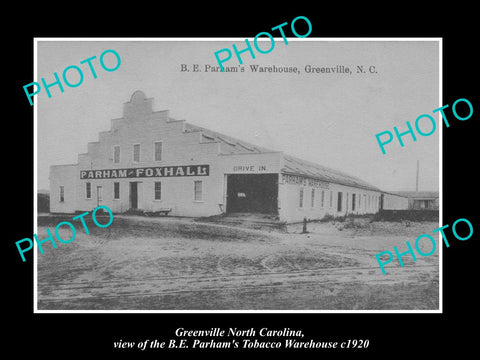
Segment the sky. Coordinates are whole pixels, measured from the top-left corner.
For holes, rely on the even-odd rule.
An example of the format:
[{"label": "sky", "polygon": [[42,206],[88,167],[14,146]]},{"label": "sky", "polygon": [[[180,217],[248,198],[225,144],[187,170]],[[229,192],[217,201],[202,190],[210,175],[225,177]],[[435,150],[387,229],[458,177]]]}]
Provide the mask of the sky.
[{"label": "sky", "polygon": [[[49,166],[76,163],[78,154],[86,152],[88,142],[98,141],[98,132],[110,130],[110,120],[122,117],[123,107],[135,90],[142,90],[153,102],[153,111],[170,110],[170,116],[255,144],[339,170],[360,178],[386,191],[415,190],[417,159],[420,163],[419,191],[439,191],[439,142],[441,123],[433,110],[441,106],[439,99],[439,42],[433,41],[341,41],[309,38],[299,39],[288,38],[288,44],[276,37],[273,49],[269,54],[260,54],[252,44],[255,60],[246,52],[241,54],[243,65],[239,64],[231,47],[235,43],[240,50],[246,47],[243,39],[202,40],[194,39],[187,41],[159,39],[144,41],[82,41],[37,39],[37,76],[31,81],[53,83],[55,71],[61,79],[65,67],[76,65],[83,70],[83,82],[77,87],[68,87],[63,82],[63,94],[56,85],[50,88],[51,98],[42,90],[34,98],[37,114],[37,189],[48,189]],[[414,127],[416,118],[423,114],[429,114],[436,120],[437,130],[430,136],[418,136],[415,143],[409,135],[403,137],[406,146],[401,147],[396,139],[385,147],[386,155],[382,153],[374,135],[397,126],[400,132],[407,131],[406,120]],[[214,53],[225,48],[232,50],[232,58],[222,65],[243,68],[245,72],[205,72],[205,65],[218,66]],[[99,62],[100,54],[109,49],[115,50],[121,58],[120,68],[111,72],[104,71]],[[297,67],[299,73],[256,73],[251,71],[251,65]],[[318,68],[329,67],[350,68],[351,73],[306,73],[306,65]],[[87,64],[79,63],[92,56],[97,78],[93,78]],[[104,56],[106,67],[114,67],[117,59],[110,53]],[[432,129],[432,125],[424,119],[418,124],[424,133]],[[69,70],[67,78],[73,84],[79,80],[75,70]],[[266,51],[271,45],[267,37],[266,42],[258,41],[259,47]],[[357,66],[363,66],[367,73],[356,73]],[[193,73],[192,64],[198,64],[201,71]],[[191,71],[181,71],[184,63]]]}]

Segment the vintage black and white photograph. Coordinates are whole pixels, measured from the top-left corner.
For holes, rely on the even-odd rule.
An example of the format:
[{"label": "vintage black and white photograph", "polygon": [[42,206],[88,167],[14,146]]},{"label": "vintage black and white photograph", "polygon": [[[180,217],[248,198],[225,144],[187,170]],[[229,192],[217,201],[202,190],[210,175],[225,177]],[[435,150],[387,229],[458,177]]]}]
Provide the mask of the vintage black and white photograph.
[{"label": "vintage black and white photograph", "polygon": [[433,111],[441,106],[441,38],[330,38],[275,38],[274,44],[265,36],[257,41],[234,38],[36,39],[36,85],[29,89],[36,108],[36,233],[42,249],[35,247],[35,311],[112,311],[179,312],[183,311],[334,312],[441,312],[441,236],[437,230],[441,225],[441,114]]}]

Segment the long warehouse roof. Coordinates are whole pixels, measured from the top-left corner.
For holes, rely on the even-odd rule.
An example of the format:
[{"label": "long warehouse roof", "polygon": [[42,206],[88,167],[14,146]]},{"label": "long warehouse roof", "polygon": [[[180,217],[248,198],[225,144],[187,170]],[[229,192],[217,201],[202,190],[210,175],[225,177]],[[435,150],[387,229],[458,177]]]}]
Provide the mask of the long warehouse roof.
[{"label": "long warehouse roof", "polygon": [[[314,163],[300,159],[290,155],[284,154],[284,166],[282,169],[282,173],[297,175],[350,186],[360,188],[377,191],[381,191],[380,189],[358,178],[340,171]],[[216,142],[220,144],[220,152],[223,154],[241,154],[245,153],[256,154],[275,152],[273,150],[257,146],[241,140],[201,127],[185,122],[185,132],[201,132],[202,140],[206,142]]]}]

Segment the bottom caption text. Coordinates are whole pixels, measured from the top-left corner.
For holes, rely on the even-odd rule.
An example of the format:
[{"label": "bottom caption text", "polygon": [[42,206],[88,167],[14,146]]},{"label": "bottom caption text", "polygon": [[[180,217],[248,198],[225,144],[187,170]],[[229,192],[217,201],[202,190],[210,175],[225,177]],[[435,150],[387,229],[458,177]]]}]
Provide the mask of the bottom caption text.
[{"label": "bottom caption text", "polygon": [[[218,328],[207,330],[186,330],[180,328],[175,331],[176,336],[168,339],[146,339],[142,341],[129,341],[121,339],[113,342],[113,348],[126,350],[133,349],[145,351],[163,349],[365,349],[369,347],[370,343],[369,339],[341,339],[341,341],[310,339],[305,338],[302,330],[293,330],[289,329],[279,330],[271,330],[264,328],[257,330],[252,328],[247,330],[239,330],[235,328],[230,328],[227,330],[222,330]],[[255,338],[259,335],[259,339]]]}]

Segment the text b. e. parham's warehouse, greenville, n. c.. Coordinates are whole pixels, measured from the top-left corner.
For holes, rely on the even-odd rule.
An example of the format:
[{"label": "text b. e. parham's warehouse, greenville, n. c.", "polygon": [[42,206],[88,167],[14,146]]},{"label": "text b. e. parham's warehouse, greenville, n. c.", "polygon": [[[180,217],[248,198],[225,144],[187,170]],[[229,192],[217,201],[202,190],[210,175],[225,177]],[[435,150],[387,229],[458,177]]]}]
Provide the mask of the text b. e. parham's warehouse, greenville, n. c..
[{"label": "text b. e. parham's warehouse, greenville, n. c.", "polygon": [[173,216],[196,217],[245,212],[277,215],[280,221],[293,222],[309,219],[320,219],[329,214],[334,215],[375,213],[385,206],[386,195],[391,208],[406,208],[407,199],[387,193],[353,176],[287,155],[281,152],[270,150],[169,117],[168,111],[153,111],[152,100],[140,91],[136,91],[124,106],[123,118],[111,120],[111,129],[100,133],[98,142],[88,143],[88,153],[79,154],[77,164],[50,166],[50,212],[55,213],[73,213],[79,211],[89,211],[100,205],[107,205],[115,214],[134,210],[152,212],[168,209]]}]

